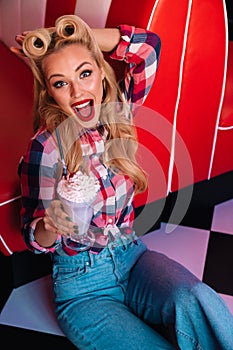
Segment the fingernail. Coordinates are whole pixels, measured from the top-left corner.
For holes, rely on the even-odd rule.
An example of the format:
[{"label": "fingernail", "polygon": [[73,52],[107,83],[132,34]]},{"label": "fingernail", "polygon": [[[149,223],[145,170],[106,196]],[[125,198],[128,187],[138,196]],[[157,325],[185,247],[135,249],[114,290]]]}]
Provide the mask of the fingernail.
[{"label": "fingernail", "polygon": [[75,225],[74,224],[73,229],[78,229],[78,227],[79,226]]},{"label": "fingernail", "polygon": [[74,233],[78,234],[80,232],[78,231],[80,230],[76,229],[75,228]]},{"label": "fingernail", "polygon": [[70,217],[67,216],[66,219],[67,221],[71,222],[72,221]]}]

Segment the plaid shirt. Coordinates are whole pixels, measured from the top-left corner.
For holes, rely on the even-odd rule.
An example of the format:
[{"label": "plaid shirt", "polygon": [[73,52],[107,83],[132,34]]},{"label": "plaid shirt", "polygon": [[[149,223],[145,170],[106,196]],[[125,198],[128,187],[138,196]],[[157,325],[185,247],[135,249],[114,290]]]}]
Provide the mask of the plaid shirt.
[{"label": "plaid shirt", "polygon": [[[53,137],[45,128],[41,128],[30,141],[26,152],[19,166],[19,173],[21,181],[22,199],[22,233],[28,248],[36,253],[57,251],[61,255],[74,255],[79,252],[65,245],[60,234],[53,246],[46,248],[39,245],[34,238],[34,232],[37,221],[43,217],[50,201],[56,197],[56,190],[57,182],[56,173],[58,165],[59,153]],[[134,186],[129,177],[114,173],[101,162],[100,156],[103,152],[106,137],[104,129],[99,128],[90,130],[79,137],[84,156],[88,159],[91,174],[99,180],[100,188],[94,207],[94,213],[91,224],[96,230],[96,241],[90,251],[97,254],[102,248],[97,241],[107,243],[109,239],[113,240],[117,235],[134,234],[133,229],[134,212],[132,203],[134,194]],[[120,83],[121,90],[129,104],[133,106],[142,105],[145,100],[154,81],[160,54],[160,38],[155,34],[146,30],[122,24],[119,28],[121,32],[121,40],[117,46],[109,55],[113,59],[126,62],[126,70],[124,78]]]}]

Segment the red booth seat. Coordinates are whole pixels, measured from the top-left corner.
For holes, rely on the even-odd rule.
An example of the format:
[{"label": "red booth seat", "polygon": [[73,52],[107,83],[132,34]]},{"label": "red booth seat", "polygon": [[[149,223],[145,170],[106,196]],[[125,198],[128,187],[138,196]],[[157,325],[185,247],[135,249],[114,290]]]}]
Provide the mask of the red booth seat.
[{"label": "red booth seat", "polygon": [[[228,45],[225,0],[202,1],[198,0],[185,0],[174,2],[167,0],[128,0],[126,9],[124,0],[105,1],[103,3],[102,22],[106,21],[106,27],[126,23],[155,31],[161,37],[162,47],[160,63],[155,83],[142,110],[136,118],[140,143],[139,152],[139,160],[149,176],[149,187],[148,192],[137,197],[135,201],[136,207],[165,198],[168,194],[193,184],[233,170],[233,95],[233,71],[232,42]],[[12,29],[16,24],[24,23],[22,30],[33,29],[33,17],[38,25],[52,25],[57,17],[64,14],[81,13],[84,19],[89,18],[88,24],[96,23],[96,18],[90,16],[90,11],[84,3],[73,0],[64,1],[42,0],[40,10],[36,14],[34,7],[22,7],[17,13],[18,1],[13,0],[9,2],[0,2],[1,16],[7,13],[7,20],[1,17],[2,27],[0,47],[1,99],[2,125],[0,133],[2,170],[0,177],[0,213],[1,217],[0,242],[0,249],[6,255],[26,249],[19,230],[19,216],[20,192],[17,171],[18,162],[26,147],[29,138],[32,134],[32,120],[33,82],[29,67],[20,59],[11,53],[6,43],[14,43],[13,33],[21,32],[19,27]],[[4,37],[11,32],[11,38]]]},{"label": "red booth seat", "polygon": [[0,236],[1,234],[0,249],[6,254],[10,254],[15,251],[19,251],[25,249],[19,229],[20,188],[17,173],[17,169],[20,158],[24,152],[30,136],[32,135],[32,107],[33,95],[32,86],[33,82],[31,72],[28,66],[11,52],[7,46],[0,41],[0,52],[1,62],[0,66],[1,116],[0,142],[1,156],[0,189],[0,213],[1,221]]}]

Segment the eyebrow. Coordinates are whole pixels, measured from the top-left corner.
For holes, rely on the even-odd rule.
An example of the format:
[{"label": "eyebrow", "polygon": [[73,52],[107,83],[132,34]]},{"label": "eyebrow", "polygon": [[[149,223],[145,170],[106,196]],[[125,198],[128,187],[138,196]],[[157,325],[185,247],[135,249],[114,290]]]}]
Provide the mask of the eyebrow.
[{"label": "eyebrow", "polygon": [[[75,73],[76,72],[82,68],[85,64],[91,65],[91,63],[87,61],[82,62],[78,67],[77,65],[77,68],[75,69]],[[61,74],[57,73],[59,74],[52,74],[48,79],[49,82],[53,77],[65,77],[63,76],[65,75]]]}]

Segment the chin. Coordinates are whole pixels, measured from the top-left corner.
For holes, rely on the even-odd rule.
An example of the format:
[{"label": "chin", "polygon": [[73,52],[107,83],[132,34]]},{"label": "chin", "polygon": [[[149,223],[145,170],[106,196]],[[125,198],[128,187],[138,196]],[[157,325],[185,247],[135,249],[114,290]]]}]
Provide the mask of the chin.
[{"label": "chin", "polygon": [[88,129],[95,128],[97,126],[98,120],[97,118],[97,121],[95,117],[94,119],[87,121],[85,121],[78,119],[79,124],[84,128]]}]

